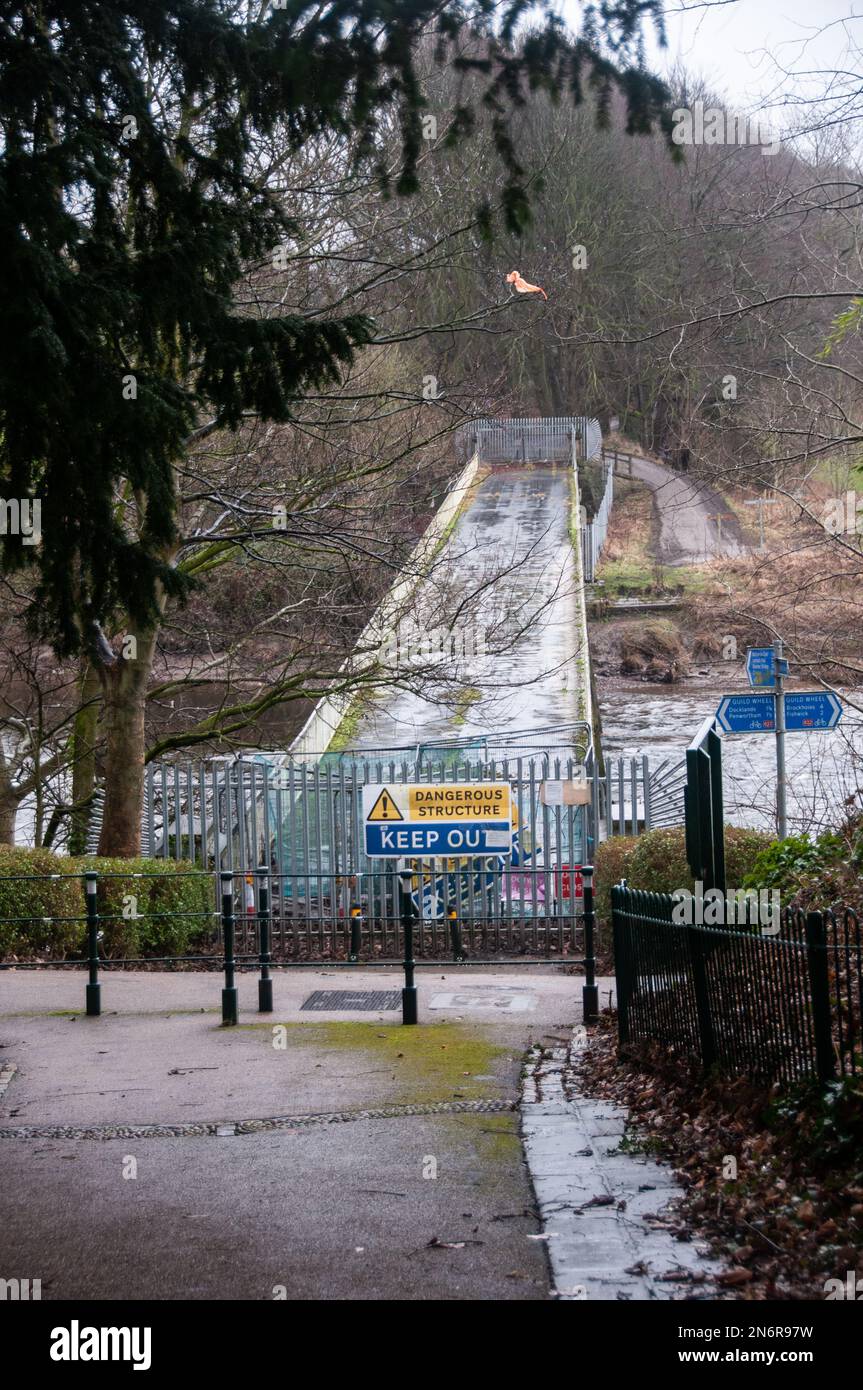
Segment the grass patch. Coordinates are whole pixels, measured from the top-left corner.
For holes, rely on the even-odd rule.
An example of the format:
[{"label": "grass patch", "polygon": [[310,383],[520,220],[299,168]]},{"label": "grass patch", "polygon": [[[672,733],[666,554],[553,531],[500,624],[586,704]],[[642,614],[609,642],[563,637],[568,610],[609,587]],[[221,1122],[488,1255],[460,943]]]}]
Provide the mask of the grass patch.
[{"label": "grass patch", "polygon": [[482,691],[475,687],[467,687],[459,694],[454,707],[453,724],[458,727],[465,723],[466,715],[472,705],[482,698]]},{"label": "grass patch", "polygon": [[602,584],[596,595],[611,600],[624,597],[660,597],[702,592],[710,579],[709,571],[693,566],[670,567],[662,564],[656,557],[658,542],[658,524],[652,490],[642,480],[615,478],[615,497],[606,542],[596,575]]},{"label": "grass patch", "polygon": [[652,492],[644,482],[616,477],[614,505],[612,509],[607,537],[597,576],[602,582],[607,595],[653,592],[656,588],[655,538],[656,520]]}]

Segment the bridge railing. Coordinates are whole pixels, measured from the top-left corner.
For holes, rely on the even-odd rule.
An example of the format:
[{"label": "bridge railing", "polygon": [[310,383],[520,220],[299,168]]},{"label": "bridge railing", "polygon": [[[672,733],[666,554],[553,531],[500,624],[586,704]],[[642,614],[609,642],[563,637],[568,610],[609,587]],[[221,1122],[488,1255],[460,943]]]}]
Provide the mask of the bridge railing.
[{"label": "bridge railing", "polygon": [[602,498],[599,506],[593,518],[581,526],[581,536],[584,578],[586,583],[594,582],[599,561],[606,540],[614,494],[614,469],[612,463],[608,462],[605,465],[605,478]]}]

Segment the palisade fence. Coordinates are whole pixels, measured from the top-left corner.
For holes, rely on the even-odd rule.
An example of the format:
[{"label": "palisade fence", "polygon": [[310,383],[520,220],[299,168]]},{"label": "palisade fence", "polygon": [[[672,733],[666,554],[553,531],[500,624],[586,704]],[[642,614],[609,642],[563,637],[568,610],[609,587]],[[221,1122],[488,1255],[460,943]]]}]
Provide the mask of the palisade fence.
[{"label": "palisade fence", "polygon": [[689,925],[673,921],[674,896],[633,890],[622,884],[611,890],[620,1045],[625,1046],[657,1042],[704,1065],[763,1084],[820,1081],[863,1072],[863,967],[861,963],[861,927],[857,915],[848,908],[809,913],[786,908],[775,922],[765,922],[752,900],[725,913],[725,926]]},{"label": "palisade fence", "polygon": [[[441,924],[455,911],[475,949],[572,950],[576,918],[580,911],[573,868],[585,863],[592,843],[591,806],[544,804],[542,788],[549,780],[575,782],[583,775],[583,761],[564,752],[536,757],[471,758],[465,750],[428,750],[416,757],[329,754],[311,764],[257,756],[192,765],[164,764],[147,769],[144,853],[153,857],[184,859],[209,870],[230,870],[251,877],[263,864],[273,879],[272,911],[274,942],[281,937],[295,949],[333,949],[352,913],[362,917],[365,932],[380,943],[396,947],[401,915],[398,868],[411,869],[413,901],[420,921]],[[401,864],[365,856],[361,790],[371,784],[503,781],[511,783],[515,816],[511,857],[488,856],[481,859],[407,859]]]},{"label": "palisade fence", "polygon": [[480,463],[495,465],[585,461],[600,458],[602,446],[601,429],[597,420],[591,417],[567,416],[563,417],[518,417],[510,419],[480,419],[461,428],[457,436],[457,453],[466,460],[475,447]]},{"label": "palisade fence", "polygon": [[[511,857],[465,861],[409,861],[416,871],[415,902],[423,921],[442,921],[453,908],[463,920],[506,929],[508,948],[537,947],[545,930],[565,936],[580,911],[570,871],[592,861],[598,841],[611,835],[630,835],[683,821],[684,761],[666,760],[651,768],[649,758],[608,759],[600,771],[585,728],[580,746],[546,750],[440,748],[427,745],[420,749],[327,754],[311,762],[265,753],[198,762],[150,764],[145,780],[143,852],[147,857],[189,861],[201,869],[251,875],[263,864],[274,875],[273,916],[320,942],[322,929],[338,931],[358,904],[366,921],[397,924],[399,914],[396,870],[365,856],[361,788],[370,783],[509,781],[516,815]],[[550,804],[545,789],[549,782],[579,784],[583,804]]]},{"label": "palisade fence", "polygon": [[595,516],[581,527],[581,541],[585,582],[594,583],[597,564],[605,541],[613,498],[614,457],[603,453],[601,428],[595,418],[571,416],[480,420],[459,430],[458,454],[465,457],[475,449],[480,464],[502,465],[559,462],[569,462],[576,470],[580,462],[603,460],[605,467],[603,497]]}]

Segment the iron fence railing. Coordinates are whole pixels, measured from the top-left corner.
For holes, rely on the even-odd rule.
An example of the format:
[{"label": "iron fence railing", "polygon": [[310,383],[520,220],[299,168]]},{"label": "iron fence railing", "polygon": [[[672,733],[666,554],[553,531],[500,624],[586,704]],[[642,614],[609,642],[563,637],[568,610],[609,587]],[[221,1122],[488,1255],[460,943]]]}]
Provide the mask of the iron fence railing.
[{"label": "iron fence railing", "polygon": [[[82,952],[91,915],[98,920],[99,960],[120,968],[158,965],[217,968],[221,960],[225,892],[231,898],[236,950],[243,959],[257,959],[264,939],[276,962],[398,960],[404,952],[404,899],[407,892],[414,921],[414,950],[419,959],[437,959],[453,950],[455,960],[499,957],[508,954],[554,957],[580,954],[583,924],[582,868],[557,867],[551,875],[541,868],[466,865],[465,861],[444,860],[435,865],[386,864],[373,878],[324,872],[291,874],[293,888],[301,881],[299,897],[290,900],[283,877],[264,864],[253,871],[204,871],[181,865],[178,875],[132,869],[128,873],[78,869],[66,873],[0,876],[0,968],[70,967],[87,964]],[[441,896],[442,912],[430,911],[429,888]],[[59,890],[60,901],[46,906],[46,888]],[[3,910],[11,899],[22,906],[12,914]]]},{"label": "iron fence railing", "polygon": [[788,909],[766,921],[762,910],[750,897],[744,905],[726,893],[725,926],[675,920],[676,897],[633,890],[621,884],[611,891],[620,1045],[658,1042],[709,1067],[766,1084],[820,1081],[863,1072],[860,1035],[863,1028],[863,967],[861,963],[861,926],[856,913],[848,909],[803,912]]},{"label": "iron fence railing", "polygon": [[[418,1023],[415,968],[483,966],[492,954],[497,965],[535,966],[562,959],[585,968],[582,995],[585,1022],[596,1022],[598,1011],[592,866],[582,868],[583,911],[576,922],[574,890],[565,911],[532,925],[533,942],[516,943],[499,920],[463,920],[457,891],[442,922],[421,917],[422,879],[402,864],[393,878],[393,919],[374,922],[368,902],[356,897],[338,930],[310,922],[286,922],[280,915],[278,877],[264,864],[252,875],[183,868],[174,881],[197,887],[198,906],[168,901],[166,911],[127,915],[127,907],[155,881],[163,889],[173,876],[154,871],[104,872],[92,869],[46,874],[0,875],[0,908],[11,900],[26,913],[0,914],[0,958],[13,945],[20,953],[0,961],[0,971],[66,967],[86,971],[85,1007],[88,1017],[102,1013],[100,971],[144,967],[223,970],[222,1024],[239,1023],[238,972],[258,970],[258,1012],[273,1012],[273,971],[292,968],[402,966],[406,980],[402,995],[402,1022]],[[183,923],[186,949],[133,956],[126,930],[130,921],[177,934]],[[45,916],[44,893],[55,895],[59,887],[63,895],[64,916]],[[215,888],[217,909],[207,908]],[[52,947],[49,931],[60,928]]]}]

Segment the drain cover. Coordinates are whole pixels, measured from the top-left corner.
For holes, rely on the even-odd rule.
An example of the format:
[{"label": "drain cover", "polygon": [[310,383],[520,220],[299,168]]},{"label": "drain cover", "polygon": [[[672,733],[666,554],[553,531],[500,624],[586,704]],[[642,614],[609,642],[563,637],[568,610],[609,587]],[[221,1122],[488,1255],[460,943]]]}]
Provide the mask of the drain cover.
[{"label": "drain cover", "polygon": [[303,1003],[300,1009],[314,1011],[366,1011],[393,1010],[399,1008],[401,1003],[401,994],[400,990],[382,991],[333,991],[320,990],[313,992]]}]

